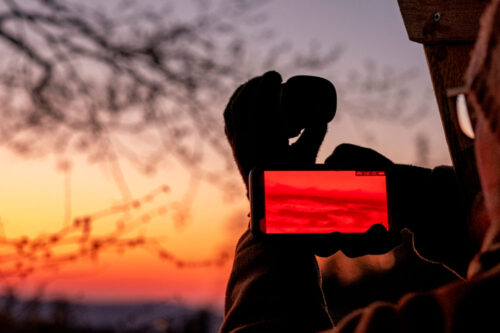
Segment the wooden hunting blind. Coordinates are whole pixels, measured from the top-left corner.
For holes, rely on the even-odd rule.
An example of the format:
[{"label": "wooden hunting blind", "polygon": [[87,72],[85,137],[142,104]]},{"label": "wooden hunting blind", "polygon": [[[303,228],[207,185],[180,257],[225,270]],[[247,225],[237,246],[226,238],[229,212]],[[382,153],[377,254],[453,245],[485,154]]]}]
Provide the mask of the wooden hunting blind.
[{"label": "wooden hunting blind", "polygon": [[447,90],[464,85],[464,76],[479,29],[479,23],[481,15],[489,1],[485,0],[398,0],[401,13],[410,40],[423,45],[445,134],[451,156],[466,202],[470,204],[475,195],[480,189],[474,157],[473,141],[461,133],[457,118],[456,105],[448,96]]}]

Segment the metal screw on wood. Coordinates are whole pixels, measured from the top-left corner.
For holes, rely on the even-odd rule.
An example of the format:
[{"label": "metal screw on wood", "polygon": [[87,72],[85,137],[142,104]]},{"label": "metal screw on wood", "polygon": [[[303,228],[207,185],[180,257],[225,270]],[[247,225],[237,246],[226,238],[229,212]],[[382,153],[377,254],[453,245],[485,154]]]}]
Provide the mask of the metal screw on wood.
[{"label": "metal screw on wood", "polygon": [[436,12],[436,14],[435,12],[433,18],[435,22],[439,22],[441,18],[441,14],[440,12]]}]

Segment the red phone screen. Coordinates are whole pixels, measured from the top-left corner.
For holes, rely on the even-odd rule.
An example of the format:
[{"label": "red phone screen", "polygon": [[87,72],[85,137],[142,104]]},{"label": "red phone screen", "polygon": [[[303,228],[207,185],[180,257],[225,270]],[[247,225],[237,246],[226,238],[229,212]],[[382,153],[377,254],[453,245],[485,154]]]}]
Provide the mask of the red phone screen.
[{"label": "red phone screen", "polygon": [[265,215],[260,224],[261,232],[269,234],[325,233],[337,232],[348,233],[365,233],[372,225],[381,224],[388,229],[388,220],[386,186],[386,177],[384,171],[334,171],[316,170],[314,171],[264,171]]}]

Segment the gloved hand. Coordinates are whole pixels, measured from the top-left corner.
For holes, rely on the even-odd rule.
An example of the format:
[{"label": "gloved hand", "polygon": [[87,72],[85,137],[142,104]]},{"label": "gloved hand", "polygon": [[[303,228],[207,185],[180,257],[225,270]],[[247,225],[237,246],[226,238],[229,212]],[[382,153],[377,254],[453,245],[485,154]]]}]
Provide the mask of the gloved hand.
[{"label": "gloved hand", "polygon": [[432,261],[444,263],[456,270],[459,274],[464,275],[468,264],[471,258],[468,241],[468,232],[465,208],[459,191],[455,173],[452,167],[442,166],[430,169],[408,165],[396,164],[373,150],[348,144],[343,144],[338,146],[325,162],[331,169],[381,169],[389,171],[388,182],[389,209],[391,216],[389,229],[394,233],[388,234],[381,231],[377,234],[372,230],[366,233],[365,237],[359,241],[346,240],[332,245],[324,244],[322,250],[319,254],[326,255],[333,254],[339,246],[346,255],[353,257],[365,254],[374,254],[386,252],[398,243],[397,233],[404,229],[408,229],[414,233],[414,247],[421,256]]},{"label": "gloved hand", "polygon": [[[336,94],[333,85],[327,80],[314,77],[294,77],[287,82],[287,90],[282,85],[282,79],[279,73],[271,71],[252,79],[238,88],[232,96],[224,112],[225,132],[231,146],[235,159],[248,191],[248,182],[249,172],[257,166],[262,167],[305,167],[314,165],[318,151],[327,131],[327,123],[334,117],[336,104]],[[289,146],[288,139],[297,135],[304,129],[298,140],[293,144]],[[303,95],[294,92],[297,90],[304,90]],[[293,104],[300,104],[296,108]]]},{"label": "gloved hand", "polygon": [[[399,244],[400,240],[399,229],[393,229],[390,225],[391,232],[387,232],[381,225],[375,225],[364,234],[353,237],[335,237],[330,241],[321,242],[315,246],[315,253],[320,256],[328,256],[340,249],[345,254],[350,257],[356,257],[369,254],[382,254],[387,252]],[[325,161],[325,165],[332,170],[389,170],[394,168],[395,164],[384,156],[371,149],[349,144],[341,144],[335,148],[333,152]]]}]

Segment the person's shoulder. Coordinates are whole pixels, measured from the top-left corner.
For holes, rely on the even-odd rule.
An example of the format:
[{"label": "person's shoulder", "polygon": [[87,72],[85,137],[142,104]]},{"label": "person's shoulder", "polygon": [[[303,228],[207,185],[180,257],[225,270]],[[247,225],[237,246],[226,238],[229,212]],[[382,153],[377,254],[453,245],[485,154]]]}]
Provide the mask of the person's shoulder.
[{"label": "person's shoulder", "polygon": [[455,332],[462,332],[481,331],[481,327],[495,327],[499,326],[497,315],[495,314],[500,297],[500,264],[475,276],[471,280],[456,281],[431,291],[410,293],[406,295],[396,304],[384,302],[376,302],[365,308],[355,311],[340,321],[336,327],[323,333],[340,333],[361,332],[365,333],[378,332],[444,332],[448,331]]}]

